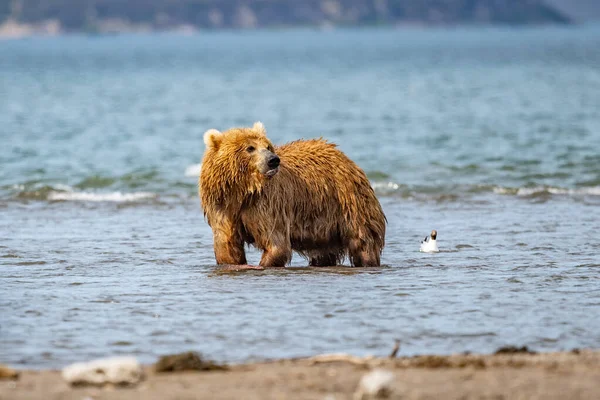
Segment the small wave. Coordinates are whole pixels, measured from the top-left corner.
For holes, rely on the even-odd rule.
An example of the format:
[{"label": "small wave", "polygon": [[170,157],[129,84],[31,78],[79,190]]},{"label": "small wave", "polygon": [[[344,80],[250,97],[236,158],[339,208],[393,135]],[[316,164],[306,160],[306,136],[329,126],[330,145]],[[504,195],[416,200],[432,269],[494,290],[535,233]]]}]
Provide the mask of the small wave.
[{"label": "small wave", "polygon": [[74,190],[71,186],[63,184],[55,184],[51,185],[39,184],[17,184],[10,187],[11,191],[16,191],[16,197],[20,199],[33,200],[46,200],[49,194],[55,192],[71,192]]},{"label": "small wave", "polygon": [[94,202],[134,202],[151,199],[156,199],[158,195],[152,192],[136,192],[126,193],[118,191],[112,192],[78,191],[73,187],[65,184],[55,183],[51,185],[32,184],[21,184],[11,185],[9,189],[14,192],[15,199],[26,200],[55,201],[71,201]]},{"label": "small wave", "polygon": [[156,193],[146,192],[125,193],[119,192],[102,193],[84,192],[57,192],[53,191],[53,192],[48,193],[47,200],[52,201],[76,201],[99,202],[133,202],[150,199],[153,199],[157,197]]},{"label": "small wave", "polygon": [[93,175],[88,177],[84,179],[75,186],[79,189],[96,189],[105,188],[110,186],[114,184],[117,180],[116,178],[97,175]]},{"label": "small wave", "polygon": [[499,187],[494,187],[493,192],[497,194],[524,196],[535,196],[548,194],[553,195],[585,196],[600,196],[600,187],[591,187],[572,189],[553,187],[541,187],[521,188]]},{"label": "small wave", "polygon": [[485,185],[443,186],[409,186],[390,181],[378,181],[370,183],[378,196],[399,196],[405,198],[412,198],[426,200],[431,199],[439,201],[453,201],[467,196],[490,193],[502,195],[525,197],[540,197],[544,198],[552,196],[569,196],[573,197],[592,196],[600,196],[600,186],[583,187],[575,188],[566,188],[547,186],[523,187],[512,187]]},{"label": "small wave", "polygon": [[198,177],[200,173],[201,169],[201,163],[197,163],[199,164],[194,164],[190,165],[185,169],[185,173],[184,173],[186,177]]}]

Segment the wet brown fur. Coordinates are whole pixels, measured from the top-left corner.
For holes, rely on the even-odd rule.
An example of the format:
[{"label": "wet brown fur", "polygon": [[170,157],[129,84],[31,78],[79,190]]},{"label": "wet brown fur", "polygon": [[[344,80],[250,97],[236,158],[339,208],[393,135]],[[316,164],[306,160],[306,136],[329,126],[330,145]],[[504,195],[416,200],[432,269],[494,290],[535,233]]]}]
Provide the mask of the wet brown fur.
[{"label": "wet brown fur", "polygon": [[[385,216],[365,173],[334,145],[323,140],[300,140],[276,147],[271,144],[262,125],[258,123],[251,128],[235,128],[223,133],[209,131],[204,135],[207,147],[203,160],[199,183],[201,203],[209,224],[213,228],[215,256],[218,264],[246,264],[244,244],[252,244],[263,251],[260,265],[266,267],[284,267],[292,258],[292,249],[308,259],[311,265],[318,266],[339,265],[347,255],[354,266],[379,266],[384,242],[386,223]],[[278,172],[271,179],[263,175],[257,165],[264,161],[259,150],[269,150],[278,155],[281,161]],[[248,151],[249,145],[257,149],[252,155]]]}]

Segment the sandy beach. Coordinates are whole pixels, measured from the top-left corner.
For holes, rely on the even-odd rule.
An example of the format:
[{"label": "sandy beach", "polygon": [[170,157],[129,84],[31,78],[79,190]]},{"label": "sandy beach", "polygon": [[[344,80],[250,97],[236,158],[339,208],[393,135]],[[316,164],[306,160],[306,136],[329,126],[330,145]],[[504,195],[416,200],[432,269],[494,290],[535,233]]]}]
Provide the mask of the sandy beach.
[{"label": "sandy beach", "polygon": [[0,399],[183,399],[360,399],[357,391],[361,377],[375,369],[389,370],[394,377],[388,399],[597,399],[600,394],[600,351],[592,350],[530,354],[526,353],[483,355],[422,356],[391,358],[361,358],[345,355],[324,355],[301,359],[292,359],[250,364],[231,365],[227,371],[195,371],[156,373],[153,366],[145,366],[145,379],[133,387],[71,387],[63,381],[59,371],[21,371],[18,380],[5,380],[0,383]]}]

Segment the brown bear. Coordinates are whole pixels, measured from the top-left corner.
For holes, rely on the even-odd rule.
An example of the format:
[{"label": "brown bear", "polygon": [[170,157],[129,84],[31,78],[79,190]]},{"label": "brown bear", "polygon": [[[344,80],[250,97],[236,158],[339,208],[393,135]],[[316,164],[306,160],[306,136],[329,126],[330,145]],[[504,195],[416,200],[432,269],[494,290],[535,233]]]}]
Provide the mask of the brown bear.
[{"label": "brown bear", "polygon": [[293,250],[309,260],[311,266],[336,266],[348,255],[351,265],[359,267],[378,266],[385,239],[386,217],[365,173],[333,144],[322,139],[294,141],[276,148],[267,137],[263,123],[257,122],[250,128],[234,128],[224,132],[211,129],[204,134],[205,150],[199,180],[199,193],[204,214],[213,231],[216,264],[246,265],[244,245],[251,244],[263,251],[260,267],[284,267],[291,259]]}]

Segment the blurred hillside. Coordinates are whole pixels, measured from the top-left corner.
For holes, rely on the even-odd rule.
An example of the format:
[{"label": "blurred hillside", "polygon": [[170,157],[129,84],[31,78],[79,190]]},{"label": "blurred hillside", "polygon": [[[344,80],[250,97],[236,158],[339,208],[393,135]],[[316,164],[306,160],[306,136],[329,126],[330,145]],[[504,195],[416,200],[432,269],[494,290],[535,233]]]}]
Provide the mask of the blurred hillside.
[{"label": "blurred hillside", "polygon": [[0,34],[18,34],[33,30],[43,33],[54,33],[80,31],[89,32],[114,32],[183,29],[190,30],[209,28],[241,28],[294,26],[406,24],[423,25],[458,24],[517,24],[568,23],[582,19],[581,13],[589,13],[580,7],[574,13],[570,12],[581,3],[588,3],[597,10],[600,6],[594,6],[595,0],[337,0],[0,0]]},{"label": "blurred hillside", "polygon": [[565,15],[574,22],[583,22],[600,20],[600,0],[545,0],[546,3]]}]

